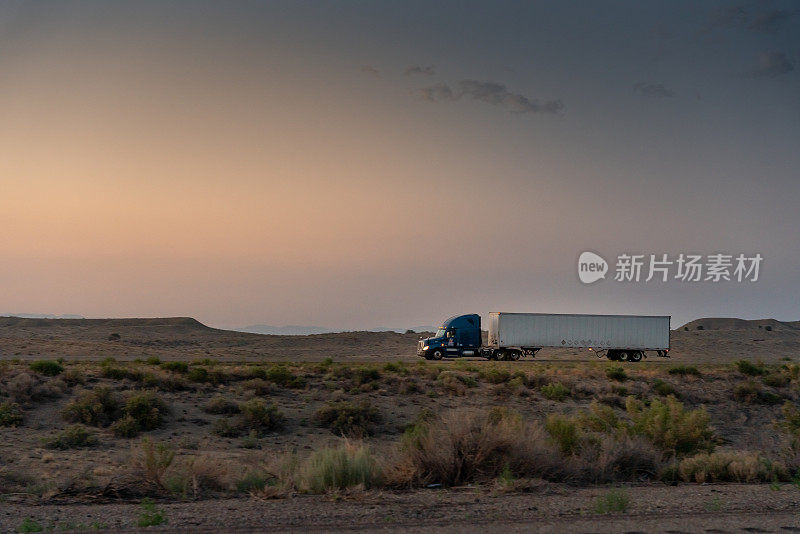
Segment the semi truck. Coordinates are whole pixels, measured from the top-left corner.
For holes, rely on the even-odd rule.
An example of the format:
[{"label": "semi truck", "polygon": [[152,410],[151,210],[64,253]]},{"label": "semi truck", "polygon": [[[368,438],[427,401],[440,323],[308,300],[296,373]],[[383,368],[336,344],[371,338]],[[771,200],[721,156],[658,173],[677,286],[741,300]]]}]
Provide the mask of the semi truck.
[{"label": "semi truck", "polygon": [[418,340],[417,355],[430,360],[440,360],[444,358],[481,357],[491,360],[516,360],[528,356],[533,357],[543,348],[586,348],[598,357],[616,361],[639,362],[651,352],[660,357],[669,357],[670,343],[670,316],[596,315],[492,312],[488,315],[488,337],[485,346],[482,340],[481,316],[477,314],[454,316],[445,320],[432,337]]}]

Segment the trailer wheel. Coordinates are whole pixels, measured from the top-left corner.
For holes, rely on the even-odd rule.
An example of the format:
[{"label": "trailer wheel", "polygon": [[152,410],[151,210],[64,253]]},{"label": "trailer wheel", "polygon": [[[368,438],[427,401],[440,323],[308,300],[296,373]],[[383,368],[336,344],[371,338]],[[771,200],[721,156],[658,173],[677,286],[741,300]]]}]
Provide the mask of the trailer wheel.
[{"label": "trailer wheel", "polygon": [[630,352],[626,351],[620,351],[618,354],[618,360],[624,362],[629,361]]},{"label": "trailer wheel", "polygon": [[629,361],[634,362],[638,362],[642,360],[642,351],[635,351],[631,352],[629,357]]},{"label": "trailer wheel", "polygon": [[521,356],[521,352],[516,350],[513,350],[509,352],[509,359],[515,361],[519,360]]},{"label": "trailer wheel", "polygon": [[443,351],[440,349],[435,349],[431,354],[431,358],[434,360],[441,360],[443,357]]},{"label": "trailer wheel", "polygon": [[608,350],[607,354],[606,355],[607,359],[611,361],[617,361],[619,358],[619,351],[615,350]]}]

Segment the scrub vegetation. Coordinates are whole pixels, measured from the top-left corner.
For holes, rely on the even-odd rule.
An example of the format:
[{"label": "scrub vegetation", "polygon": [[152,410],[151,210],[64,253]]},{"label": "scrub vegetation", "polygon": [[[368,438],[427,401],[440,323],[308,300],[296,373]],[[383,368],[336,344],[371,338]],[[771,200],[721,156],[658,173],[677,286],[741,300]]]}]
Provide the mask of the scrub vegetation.
[{"label": "scrub vegetation", "polygon": [[[346,364],[329,360],[315,363],[227,363],[205,358],[184,362],[138,361],[4,363],[0,370],[0,423],[14,438],[1,442],[0,489],[36,498],[98,496],[121,499],[187,500],[246,494],[275,499],[297,493],[325,493],[377,488],[403,489],[476,485],[522,492],[539,482],[575,485],[612,485],[595,503],[596,513],[617,513],[627,509],[626,492],[613,488],[621,484],[656,482],[739,482],[772,484],[800,479],[800,367],[794,364],[769,365],[739,362],[725,366],[669,366],[644,363],[626,366],[604,362],[548,364],[531,362],[406,362]],[[147,523],[156,524],[159,514],[147,505]],[[748,421],[741,425],[740,412],[747,409]]]}]

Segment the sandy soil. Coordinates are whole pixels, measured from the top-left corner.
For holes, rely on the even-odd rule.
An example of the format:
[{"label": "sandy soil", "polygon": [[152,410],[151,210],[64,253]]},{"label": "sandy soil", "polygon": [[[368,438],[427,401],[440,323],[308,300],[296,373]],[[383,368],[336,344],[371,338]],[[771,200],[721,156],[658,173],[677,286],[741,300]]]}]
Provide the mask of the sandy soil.
[{"label": "sandy soil", "polygon": [[[474,488],[447,490],[426,490],[409,493],[370,492],[348,496],[300,496],[279,500],[263,500],[248,498],[180,503],[159,503],[156,508],[163,510],[168,522],[162,529],[171,532],[258,532],[266,530],[285,532],[361,530],[427,532],[432,528],[447,532],[752,532],[800,532],[800,490],[787,484],[775,490],[766,485],[654,485],[625,488],[633,500],[628,511],[600,516],[593,512],[593,502],[609,490],[605,488],[572,488],[560,485],[543,484],[532,493],[505,495]],[[11,503],[4,505],[0,514],[0,532],[12,532],[27,517],[45,526],[84,526],[96,522],[116,531],[133,530],[142,508],[132,504],[30,506]]]}]

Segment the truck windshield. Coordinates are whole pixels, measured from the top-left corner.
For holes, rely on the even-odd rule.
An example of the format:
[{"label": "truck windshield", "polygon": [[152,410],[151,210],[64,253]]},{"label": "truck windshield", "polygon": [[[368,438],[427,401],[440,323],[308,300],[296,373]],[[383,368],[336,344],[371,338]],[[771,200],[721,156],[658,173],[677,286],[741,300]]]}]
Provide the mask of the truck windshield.
[{"label": "truck windshield", "polygon": [[444,337],[446,332],[447,331],[443,328],[439,328],[436,333],[434,337],[438,338],[440,337]]}]

